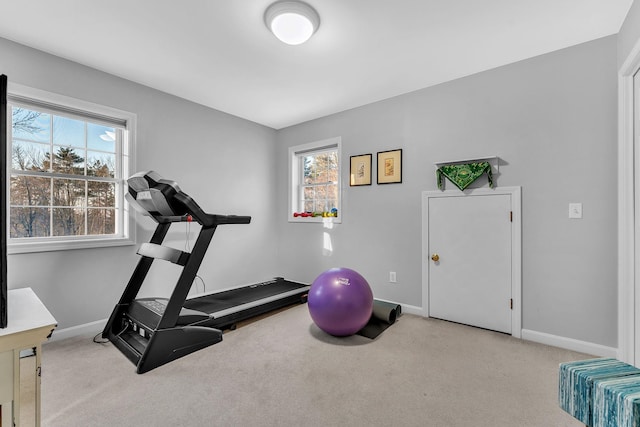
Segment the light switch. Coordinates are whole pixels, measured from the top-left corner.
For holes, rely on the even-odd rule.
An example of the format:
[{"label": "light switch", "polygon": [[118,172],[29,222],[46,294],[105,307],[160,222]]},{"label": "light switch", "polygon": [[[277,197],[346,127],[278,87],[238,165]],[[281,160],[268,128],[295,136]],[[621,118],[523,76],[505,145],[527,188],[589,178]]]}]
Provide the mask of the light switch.
[{"label": "light switch", "polygon": [[569,203],[569,218],[574,219],[581,219],[582,217],[582,203]]}]

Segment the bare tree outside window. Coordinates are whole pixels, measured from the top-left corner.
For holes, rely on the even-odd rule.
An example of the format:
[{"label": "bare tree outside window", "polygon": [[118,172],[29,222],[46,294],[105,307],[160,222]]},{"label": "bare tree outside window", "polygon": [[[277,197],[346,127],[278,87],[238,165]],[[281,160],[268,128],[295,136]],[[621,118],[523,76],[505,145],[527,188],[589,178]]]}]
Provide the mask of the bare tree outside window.
[{"label": "bare tree outside window", "polygon": [[9,225],[11,238],[22,238],[93,235],[112,235],[116,233],[116,182],[116,129],[78,119],[63,117],[22,107],[12,107],[12,142]]},{"label": "bare tree outside window", "polygon": [[303,176],[301,204],[301,209],[306,212],[328,212],[334,208],[338,209],[338,155],[337,150],[333,150],[319,153],[311,153],[302,157],[303,167]]}]

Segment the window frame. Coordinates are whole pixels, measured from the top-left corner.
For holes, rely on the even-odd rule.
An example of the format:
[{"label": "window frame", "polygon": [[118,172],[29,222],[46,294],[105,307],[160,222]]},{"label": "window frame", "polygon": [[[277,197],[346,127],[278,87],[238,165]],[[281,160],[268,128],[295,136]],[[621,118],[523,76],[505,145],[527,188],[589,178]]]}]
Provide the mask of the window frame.
[{"label": "window frame", "polygon": [[[289,148],[289,183],[288,187],[289,191],[289,201],[287,214],[289,223],[341,223],[343,214],[342,193],[342,164],[341,137],[334,137],[326,139],[290,147]],[[331,149],[336,149],[338,157],[338,179],[337,183],[338,197],[338,217],[294,217],[293,214],[297,211],[297,207],[301,198],[301,183],[302,169],[300,160],[300,156],[306,154],[330,150]]]},{"label": "window frame", "polygon": [[[26,238],[7,238],[7,250],[9,254],[67,250],[133,245],[136,241],[135,217],[124,197],[127,188],[126,179],[135,169],[135,141],[137,114],[102,105],[9,82],[8,90],[8,111],[15,105],[58,115],[65,112],[75,113],[83,120],[90,122],[92,116],[98,119],[102,117],[123,122],[125,123],[120,146],[116,148],[116,165],[115,178],[112,182],[116,183],[116,235],[55,236]],[[5,179],[5,189],[10,195],[10,178],[12,174],[12,156],[10,151],[13,144],[12,138],[8,138],[7,169]],[[11,201],[9,197],[5,214],[10,219]],[[81,175],[83,182],[97,177]],[[9,236],[10,221],[7,221],[6,235]],[[7,123],[8,133],[11,129],[11,123]],[[56,177],[55,173],[51,173],[51,177]]]}]

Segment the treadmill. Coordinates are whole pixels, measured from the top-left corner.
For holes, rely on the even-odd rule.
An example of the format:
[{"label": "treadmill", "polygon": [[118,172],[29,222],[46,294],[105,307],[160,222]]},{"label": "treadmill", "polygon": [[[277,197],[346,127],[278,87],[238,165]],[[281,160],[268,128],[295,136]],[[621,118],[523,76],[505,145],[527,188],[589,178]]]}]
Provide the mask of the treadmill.
[{"label": "treadmill", "polygon": [[[246,216],[209,214],[204,212],[192,198],[183,192],[175,182],[164,179],[154,171],[136,173],[127,180],[128,191],[125,197],[132,206],[155,221],[157,225],[149,243],[142,243],[137,252],[141,257],[119,301],[115,307],[102,333],[102,337],[108,339],[131,361],[136,365],[136,372],[141,374],[196,351],[222,341],[222,329],[235,329],[236,322],[297,303],[305,303],[310,285],[289,281],[279,277],[263,282],[201,295],[188,299],[187,296],[218,225],[249,224],[252,217]],[[157,258],[184,267],[169,298],[136,298],[152,264]],[[161,245],[170,227],[175,222],[197,222],[201,227],[191,253]]]}]

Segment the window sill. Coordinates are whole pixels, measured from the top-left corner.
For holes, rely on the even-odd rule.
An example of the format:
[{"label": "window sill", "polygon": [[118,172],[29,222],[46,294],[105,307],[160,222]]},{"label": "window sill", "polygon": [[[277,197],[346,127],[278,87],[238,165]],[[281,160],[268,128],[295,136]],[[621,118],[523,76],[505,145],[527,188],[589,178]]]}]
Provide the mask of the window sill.
[{"label": "window sill", "polygon": [[323,217],[317,216],[319,217],[290,217],[287,222],[294,223],[313,223],[334,224],[341,224],[341,217]]},{"label": "window sill", "polygon": [[135,241],[133,238],[113,237],[115,238],[97,237],[95,238],[89,238],[62,240],[48,241],[44,240],[23,242],[9,242],[7,246],[7,251],[8,255],[15,254],[30,253],[56,251],[85,249],[135,245]]}]

